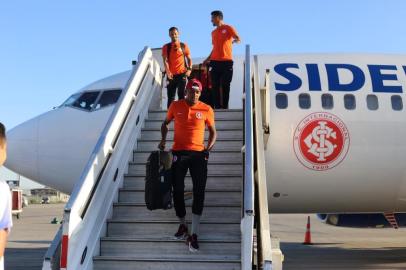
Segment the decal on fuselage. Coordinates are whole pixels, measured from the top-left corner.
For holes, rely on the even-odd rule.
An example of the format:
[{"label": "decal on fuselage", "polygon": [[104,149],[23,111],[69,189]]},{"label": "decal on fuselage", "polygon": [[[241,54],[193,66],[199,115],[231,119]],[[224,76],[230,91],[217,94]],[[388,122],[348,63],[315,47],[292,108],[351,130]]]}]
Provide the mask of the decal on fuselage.
[{"label": "decal on fuselage", "polygon": [[338,117],[330,113],[322,112],[316,112],[305,117],[298,125],[294,133],[293,142],[294,151],[299,162],[307,168],[318,171],[322,171],[330,169],[338,165],[344,160],[350,145],[350,137],[349,132],[344,122]]}]

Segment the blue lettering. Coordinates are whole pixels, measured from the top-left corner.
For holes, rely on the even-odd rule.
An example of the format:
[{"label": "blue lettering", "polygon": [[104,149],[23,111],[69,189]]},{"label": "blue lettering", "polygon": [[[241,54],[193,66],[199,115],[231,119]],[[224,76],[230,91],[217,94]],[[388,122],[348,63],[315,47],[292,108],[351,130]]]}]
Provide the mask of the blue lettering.
[{"label": "blue lettering", "polygon": [[397,67],[394,65],[368,65],[369,71],[370,72],[373,89],[373,92],[381,92],[398,93],[402,93],[402,87],[400,86],[385,86],[383,81],[388,80],[397,81],[397,75],[395,74],[382,74],[381,70],[397,70]]},{"label": "blue lettering", "polygon": [[[332,91],[355,91],[361,89],[365,82],[365,76],[362,70],[358,67],[354,65],[348,64],[325,64],[328,78],[329,90]],[[352,73],[353,77],[352,83],[344,84],[340,83],[338,71],[340,69],[344,69],[348,70]]]},{"label": "blue lettering", "polygon": [[298,89],[301,87],[302,83],[301,79],[296,75],[288,71],[289,68],[294,68],[298,69],[299,68],[298,64],[290,63],[282,63],[284,64],[279,64],[274,67],[275,72],[289,81],[287,84],[275,83],[275,88],[276,90],[287,91],[293,91]]},{"label": "blue lettering", "polygon": [[317,64],[306,64],[306,65],[308,76],[309,90],[312,91],[321,91],[321,85],[319,69]]}]

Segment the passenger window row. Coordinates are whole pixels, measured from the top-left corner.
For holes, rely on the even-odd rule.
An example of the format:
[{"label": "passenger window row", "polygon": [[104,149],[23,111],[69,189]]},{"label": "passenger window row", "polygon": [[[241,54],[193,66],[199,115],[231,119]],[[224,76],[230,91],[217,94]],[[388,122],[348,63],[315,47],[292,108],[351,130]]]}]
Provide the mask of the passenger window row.
[{"label": "passenger window row", "polygon": [[[334,99],[332,94],[321,94],[321,104],[323,109],[330,110],[334,108]],[[299,94],[298,101],[299,107],[302,109],[311,109],[311,99],[310,94],[303,93]],[[279,109],[286,109],[288,106],[288,95],[284,93],[279,93],[275,95],[276,107]],[[344,94],[344,105],[345,109],[350,110],[356,110],[356,97],[352,94]],[[378,97],[375,95],[371,94],[366,96],[366,105],[369,110],[378,110],[379,106]],[[399,111],[403,110],[403,103],[401,95],[391,95],[391,100],[392,110]]]}]

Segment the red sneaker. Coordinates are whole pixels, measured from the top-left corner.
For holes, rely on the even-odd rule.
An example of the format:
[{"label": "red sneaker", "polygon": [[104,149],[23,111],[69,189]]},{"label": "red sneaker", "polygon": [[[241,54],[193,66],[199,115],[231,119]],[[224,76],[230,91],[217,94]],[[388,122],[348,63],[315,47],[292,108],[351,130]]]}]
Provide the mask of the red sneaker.
[{"label": "red sneaker", "polygon": [[188,229],[186,225],[184,224],[180,224],[180,225],[177,232],[175,233],[174,237],[177,239],[185,239],[188,235]]},{"label": "red sneaker", "polygon": [[192,252],[197,252],[199,249],[198,241],[197,239],[197,235],[195,234],[192,235],[187,238],[187,243],[189,247],[189,250]]}]

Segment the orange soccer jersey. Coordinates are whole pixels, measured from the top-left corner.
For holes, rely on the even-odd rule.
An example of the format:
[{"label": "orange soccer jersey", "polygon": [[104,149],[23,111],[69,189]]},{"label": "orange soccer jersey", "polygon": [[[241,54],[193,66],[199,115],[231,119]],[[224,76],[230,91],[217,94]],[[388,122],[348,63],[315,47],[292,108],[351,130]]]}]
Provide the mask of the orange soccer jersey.
[{"label": "orange soccer jersey", "polygon": [[168,110],[166,119],[169,121],[174,120],[174,142],[172,150],[177,151],[187,150],[192,151],[204,151],[204,137],[206,124],[211,127],[214,126],[214,111],[210,106],[200,101],[196,104],[192,106],[189,106],[184,99],[182,100],[172,102]]},{"label": "orange soccer jersey", "polygon": [[212,40],[213,48],[210,60],[219,61],[227,61],[232,60],[232,43],[233,39],[237,34],[236,30],[232,26],[228,25],[222,25],[214,30],[212,33]]},{"label": "orange soccer jersey", "polygon": [[[171,45],[168,62],[170,72],[174,75],[176,75],[184,73],[187,71],[185,60],[185,56],[190,56],[190,52],[189,48],[186,43],[184,43],[185,47],[184,50],[184,55],[179,41],[174,43],[171,43]],[[162,49],[162,55],[165,59],[166,58],[168,54],[168,44],[165,44]]]}]

